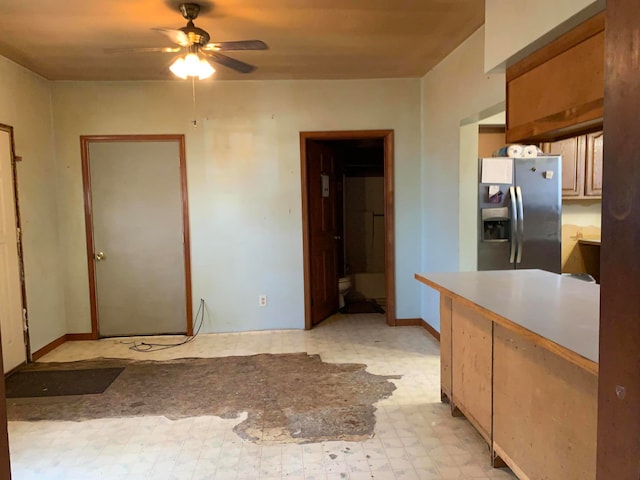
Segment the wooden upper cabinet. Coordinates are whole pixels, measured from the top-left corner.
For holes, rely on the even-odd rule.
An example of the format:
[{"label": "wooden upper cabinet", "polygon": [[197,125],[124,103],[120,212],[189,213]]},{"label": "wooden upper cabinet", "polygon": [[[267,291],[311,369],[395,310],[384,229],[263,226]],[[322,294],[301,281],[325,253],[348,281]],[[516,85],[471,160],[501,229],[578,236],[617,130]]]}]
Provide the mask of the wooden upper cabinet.
[{"label": "wooden upper cabinet", "polygon": [[602,125],[604,98],[604,12],[594,17],[507,69],[507,143],[551,141],[573,134],[584,133]]},{"label": "wooden upper cabinet", "polygon": [[566,199],[589,199],[600,198],[602,194],[603,139],[603,131],[574,137],[554,142],[541,143],[541,148],[547,155],[562,155],[562,196]]},{"label": "wooden upper cabinet", "polygon": [[585,196],[602,196],[602,181],[603,159],[603,131],[595,133],[589,134],[586,137],[587,150],[586,148],[586,171]]},{"label": "wooden upper cabinet", "polygon": [[562,155],[562,197],[576,197],[584,195],[585,161],[585,148],[586,140],[585,136],[579,136],[559,141],[548,143],[543,143],[541,147],[544,152],[551,155]]}]

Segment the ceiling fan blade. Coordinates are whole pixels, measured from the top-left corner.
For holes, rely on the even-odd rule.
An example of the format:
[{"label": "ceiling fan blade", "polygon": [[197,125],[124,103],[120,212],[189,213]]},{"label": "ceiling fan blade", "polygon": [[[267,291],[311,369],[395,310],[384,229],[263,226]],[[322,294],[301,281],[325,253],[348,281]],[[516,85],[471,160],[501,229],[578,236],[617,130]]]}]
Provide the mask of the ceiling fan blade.
[{"label": "ceiling fan blade", "polygon": [[112,48],[104,49],[104,53],[112,54],[111,53],[117,54],[124,53],[122,54],[131,53],[144,53],[153,52],[174,53],[182,51],[182,47],[132,47],[128,48]]},{"label": "ceiling fan blade", "polygon": [[237,71],[241,73],[249,73],[253,72],[257,68],[254,66],[246,63],[232,58],[222,54],[213,52],[202,51],[203,55],[211,59],[215,62],[222,65]]},{"label": "ceiling fan blade", "polygon": [[210,43],[201,48],[207,51],[230,51],[253,50],[267,50],[268,48],[267,44],[262,41],[258,40],[247,40],[243,41],[239,41],[221,42]]},{"label": "ceiling fan blade", "polygon": [[165,28],[152,28],[152,29],[167,36],[172,42],[182,46],[187,46],[191,44],[188,35],[181,30]]}]

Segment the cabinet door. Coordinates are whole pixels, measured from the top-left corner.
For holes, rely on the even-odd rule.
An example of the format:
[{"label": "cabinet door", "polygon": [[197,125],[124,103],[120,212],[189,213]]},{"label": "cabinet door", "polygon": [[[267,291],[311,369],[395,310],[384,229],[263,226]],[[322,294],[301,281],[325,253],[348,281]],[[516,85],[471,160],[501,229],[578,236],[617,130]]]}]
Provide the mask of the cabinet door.
[{"label": "cabinet door", "polygon": [[546,153],[550,155],[562,155],[562,197],[574,197],[583,195],[584,190],[585,152],[585,146],[586,140],[584,135],[550,143],[543,143],[541,148]]},{"label": "cabinet door", "polygon": [[602,195],[602,180],[603,158],[603,132],[601,131],[587,135],[586,172],[585,196],[594,196],[598,197]]}]

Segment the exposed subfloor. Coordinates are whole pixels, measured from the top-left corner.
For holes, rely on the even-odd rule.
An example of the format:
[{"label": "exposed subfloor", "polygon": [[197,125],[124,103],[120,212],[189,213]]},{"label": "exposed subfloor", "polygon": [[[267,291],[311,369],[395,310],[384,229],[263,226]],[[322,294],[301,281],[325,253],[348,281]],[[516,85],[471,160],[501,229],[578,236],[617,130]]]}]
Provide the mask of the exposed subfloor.
[{"label": "exposed subfloor", "polygon": [[[254,355],[163,360],[100,359],[69,362],[41,362],[23,367],[18,374],[27,395],[38,395],[34,397],[11,398],[7,403],[9,420],[53,420],[84,421],[94,419],[127,417],[164,416],[171,420],[212,415],[230,419],[247,412],[247,418],[233,429],[240,437],[258,444],[306,443],[336,440],[362,441],[374,435],[375,416],[373,404],[391,395],[396,388],[388,379],[400,377],[375,375],[365,371],[365,364],[323,362],[318,355],[303,353],[263,353]],[[102,376],[113,380],[114,370],[120,373],[106,389],[101,387],[100,393],[41,396],[43,383],[46,391],[51,391],[47,385],[46,374],[58,378],[62,372],[70,379],[69,386],[79,389],[85,386],[93,393],[95,380]]]},{"label": "exposed subfloor", "polygon": [[[233,429],[249,416],[244,412],[239,418],[227,419],[209,415],[170,420],[162,416],[150,416],[73,421],[9,422],[13,480],[38,479],[92,480],[157,479],[313,480],[474,479],[516,478],[509,471],[490,468],[487,445],[465,419],[451,417],[448,406],[440,404],[438,343],[419,327],[387,328],[383,315],[375,314],[335,315],[311,331],[279,331],[202,335],[184,346],[151,353],[135,352],[129,349],[129,339],[107,339],[94,342],[68,342],[42,358],[42,362],[64,362],[102,357],[159,360],[193,357],[221,357],[267,353],[318,353],[324,363],[365,363],[370,374],[401,377],[391,380],[397,387],[391,396],[376,403],[374,436],[362,441],[327,441],[303,444],[260,444],[241,438]],[[300,378],[300,389],[314,378]],[[170,342],[172,337],[161,337],[158,342]]]}]

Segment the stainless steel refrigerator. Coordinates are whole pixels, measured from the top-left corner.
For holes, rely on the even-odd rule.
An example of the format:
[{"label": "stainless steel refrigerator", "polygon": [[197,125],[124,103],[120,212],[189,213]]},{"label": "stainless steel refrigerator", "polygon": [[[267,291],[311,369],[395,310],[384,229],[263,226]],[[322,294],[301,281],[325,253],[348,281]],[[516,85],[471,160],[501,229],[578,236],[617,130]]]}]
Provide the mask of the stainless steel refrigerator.
[{"label": "stainless steel refrigerator", "polygon": [[562,207],[561,158],[557,156],[518,159],[506,158],[479,158],[479,207],[478,270],[535,269],[541,269],[557,273],[561,273],[561,219]]}]

